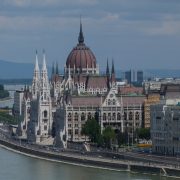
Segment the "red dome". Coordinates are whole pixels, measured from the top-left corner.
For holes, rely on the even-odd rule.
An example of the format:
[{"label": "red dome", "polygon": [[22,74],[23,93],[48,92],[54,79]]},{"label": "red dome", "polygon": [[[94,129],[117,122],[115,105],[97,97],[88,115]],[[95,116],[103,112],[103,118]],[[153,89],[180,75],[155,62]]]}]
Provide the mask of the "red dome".
[{"label": "red dome", "polygon": [[76,47],[74,47],[72,51],[70,53],[67,59],[66,63],[66,67],[69,68],[69,67],[72,68],[87,68],[88,65],[88,68],[96,68],[96,59],[92,51],[83,43],[79,43]]},{"label": "red dome", "polygon": [[96,59],[93,53],[84,43],[84,38],[82,29],[82,25],[80,22],[80,30],[78,40],[79,42],[76,47],[74,47],[72,51],[70,53],[67,59],[66,63],[66,67],[69,68],[74,68],[75,66],[76,70],[78,68],[84,69],[88,67],[89,68],[96,68]]}]

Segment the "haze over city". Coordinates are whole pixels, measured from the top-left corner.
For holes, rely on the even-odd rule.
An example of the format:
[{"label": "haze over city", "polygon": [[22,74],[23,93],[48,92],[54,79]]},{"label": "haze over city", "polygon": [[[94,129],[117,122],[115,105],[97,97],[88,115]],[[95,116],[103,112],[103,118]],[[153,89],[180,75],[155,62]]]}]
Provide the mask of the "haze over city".
[{"label": "haze over city", "polygon": [[38,0],[34,1],[30,0],[2,0],[0,3],[0,55],[0,59],[16,62],[34,63],[35,50],[37,49],[40,55],[42,54],[42,49],[46,49],[47,58],[47,62],[50,66],[53,61],[57,61],[64,66],[69,51],[76,45],[79,31],[79,25],[80,15],[82,15],[83,30],[85,38],[85,42],[92,50],[96,56],[98,62],[104,69],[107,57],[114,60],[116,66],[120,69],[139,68],[143,69],[148,68],[169,68],[171,69],[180,68],[180,53],[179,49],[180,45],[180,1],[176,0],[122,0],[104,0],[103,2],[99,0],[79,0],[75,1],[69,0]]}]

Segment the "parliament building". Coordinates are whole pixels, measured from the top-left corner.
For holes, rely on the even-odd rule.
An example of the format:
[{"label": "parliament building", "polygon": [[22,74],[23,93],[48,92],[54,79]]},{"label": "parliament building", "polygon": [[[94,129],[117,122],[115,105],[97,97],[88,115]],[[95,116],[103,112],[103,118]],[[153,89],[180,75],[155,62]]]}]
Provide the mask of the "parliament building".
[{"label": "parliament building", "polygon": [[124,95],[119,92],[117,83],[115,69],[113,59],[110,69],[108,60],[106,69],[104,73],[100,73],[100,69],[95,56],[89,47],[85,43],[81,22],[80,24],[80,30],[77,44],[68,55],[64,68],[64,74],[59,74],[58,65],[52,67],[52,74],[49,81],[46,63],[46,56],[44,51],[43,56],[43,61],[41,71],[38,64],[39,58],[37,52],[32,83],[30,88],[24,88],[20,100],[14,103],[21,103],[22,113],[18,115],[22,118],[17,130],[19,138],[24,138],[32,142],[40,144],[48,144],[59,143],[65,147],[68,141],[75,142],[83,142],[89,140],[89,139],[81,134],[82,127],[88,119],[95,118],[100,125],[102,132],[105,127],[110,126],[116,131],[133,133],[138,128],[142,127],[143,119],[143,112],[145,96],[143,95]]}]

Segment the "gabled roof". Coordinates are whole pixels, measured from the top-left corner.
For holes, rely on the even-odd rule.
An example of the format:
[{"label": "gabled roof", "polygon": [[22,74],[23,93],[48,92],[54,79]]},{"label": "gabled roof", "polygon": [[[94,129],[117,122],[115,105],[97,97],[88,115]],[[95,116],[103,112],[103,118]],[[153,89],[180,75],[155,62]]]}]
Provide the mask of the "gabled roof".
[{"label": "gabled roof", "polygon": [[71,101],[71,105],[74,106],[90,106],[99,107],[101,104],[101,97],[95,96],[75,96],[73,97],[72,95]]},{"label": "gabled roof", "polygon": [[86,87],[87,89],[92,88],[98,88],[102,89],[103,88],[107,88],[107,77],[105,76],[89,76],[87,80],[87,86]]},{"label": "gabled roof", "polygon": [[56,83],[57,82],[62,82],[64,78],[62,77],[64,76],[60,76],[56,74],[54,76],[53,74],[52,81]]},{"label": "gabled roof", "polygon": [[[123,106],[128,106],[138,104],[143,104],[145,99],[146,99],[146,96],[122,96]],[[118,97],[119,101],[121,98],[122,97]]]}]

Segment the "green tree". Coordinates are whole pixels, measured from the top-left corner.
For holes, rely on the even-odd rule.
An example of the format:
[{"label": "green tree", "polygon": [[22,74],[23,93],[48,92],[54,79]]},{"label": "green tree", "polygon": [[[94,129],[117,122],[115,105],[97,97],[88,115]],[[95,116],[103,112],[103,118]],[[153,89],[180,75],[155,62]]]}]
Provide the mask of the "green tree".
[{"label": "green tree", "polygon": [[53,138],[56,136],[56,125],[54,121],[52,124],[52,129],[51,134]]},{"label": "green tree", "polygon": [[82,132],[80,132],[84,135],[89,137],[91,141],[91,142],[98,143],[98,144],[101,143],[101,133],[100,126],[96,120],[94,119],[96,118],[91,118],[93,119],[88,119],[84,125],[82,129]]},{"label": "green tree", "polygon": [[0,99],[4,98],[9,97],[9,92],[6,90],[4,90],[4,86],[2,85],[0,85]]},{"label": "green tree", "polygon": [[0,121],[1,123],[10,124],[17,125],[19,123],[20,119],[16,118],[15,118],[12,116],[5,112],[0,112]]},{"label": "green tree", "polygon": [[146,140],[150,139],[150,128],[139,128],[141,129],[137,129],[137,134],[138,138],[143,139],[148,139]]},{"label": "green tree", "polygon": [[3,91],[4,90],[4,86],[2,85],[0,85],[0,91]]},{"label": "green tree", "polygon": [[126,144],[126,133],[125,132],[123,133],[119,130],[117,130],[115,131],[116,135],[116,140],[119,146],[120,146],[124,144]]},{"label": "green tree", "polygon": [[103,131],[103,136],[104,142],[106,147],[111,148],[112,142],[115,140],[116,136],[115,131],[110,127],[112,126],[110,126],[106,127]]}]

